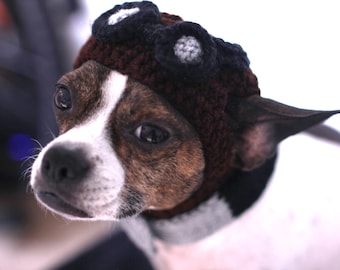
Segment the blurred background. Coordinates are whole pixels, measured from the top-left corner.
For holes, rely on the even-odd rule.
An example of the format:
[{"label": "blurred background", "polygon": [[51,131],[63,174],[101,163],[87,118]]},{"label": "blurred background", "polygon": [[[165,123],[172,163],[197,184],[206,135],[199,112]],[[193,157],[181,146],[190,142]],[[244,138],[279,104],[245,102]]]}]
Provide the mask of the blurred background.
[{"label": "blurred background", "polygon": [[[51,99],[57,79],[72,68],[72,62],[81,46],[89,36],[93,20],[106,10],[122,2],[110,0],[0,0],[0,202],[0,270],[13,270],[66,269],[67,265],[96,247],[103,248],[113,239],[121,243],[120,252],[129,251],[131,255],[139,258],[140,254],[130,245],[125,237],[114,229],[114,224],[102,222],[94,223],[68,222],[45,211],[38,206],[28,189],[29,169],[35,154],[58,133],[54,120],[51,104]],[[340,109],[340,82],[339,78],[340,42],[338,35],[340,22],[338,1],[256,1],[246,0],[222,2],[215,0],[197,2],[176,0],[168,1],[153,1],[163,11],[180,15],[186,20],[198,22],[212,34],[228,41],[240,44],[248,54],[253,71],[258,77],[263,96],[297,107],[325,110]],[[299,135],[284,146],[287,156],[295,151],[318,151],[314,141],[309,140],[307,135]],[[285,158],[280,159],[279,175],[273,176],[284,178],[289,171],[291,164],[300,162],[291,155],[288,163]],[[336,151],[329,151],[318,169],[327,171],[328,160],[340,160],[339,147]],[[340,119],[337,115],[325,123],[335,130],[340,131]],[[330,149],[336,148],[335,144],[329,143]],[[128,269],[135,269],[130,265]]]}]

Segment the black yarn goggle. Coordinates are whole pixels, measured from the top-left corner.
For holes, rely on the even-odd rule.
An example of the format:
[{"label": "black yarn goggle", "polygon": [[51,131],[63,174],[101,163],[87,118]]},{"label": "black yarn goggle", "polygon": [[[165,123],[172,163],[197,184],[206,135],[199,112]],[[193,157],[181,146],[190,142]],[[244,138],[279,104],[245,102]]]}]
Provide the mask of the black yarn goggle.
[{"label": "black yarn goggle", "polygon": [[120,44],[130,40],[139,40],[153,47],[155,54],[155,59],[166,69],[174,74],[191,81],[197,82],[205,80],[215,74],[221,69],[229,69],[244,70],[249,68],[249,61],[246,54],[239,45],[226,42],[221,39],[213,37],[203,28],[198,24],[192,22],[180,21],[168,26],[164,26],[161,21],[162,12],[161,14],[156,5],[147,1],[141,2],[131,2],[118,5],[104,13],[94,22],[92,29],[92,34],[99,40],[116,44]]}]

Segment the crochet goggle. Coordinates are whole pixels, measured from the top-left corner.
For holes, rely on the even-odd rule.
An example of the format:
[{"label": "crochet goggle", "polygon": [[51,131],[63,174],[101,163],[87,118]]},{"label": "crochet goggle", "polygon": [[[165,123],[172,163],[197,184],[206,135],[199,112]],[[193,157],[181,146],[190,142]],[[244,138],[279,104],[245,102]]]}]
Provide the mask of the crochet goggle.
[{"label": "crochet goggle", "polygon": [[[220,39],[211,36],[206,30],[196,23],[179,21],[176,23],[165,27],[161,19],[161,14],[156,6],[150,2],[134,2],[118,5],[101,15],[94,23],[92,30],[93,35],[99,40],[118,44],[133,39],[137,39],[148,44],[154,48],[155,59],[165,68],[172,72],[177,77],[189,81],[201,81],[206,79],[217,72],[222,67],[227,67],[235,69],[247,69],[249,66],[249,61],[245,53],[240,46],[228,43]],[[178,16],[176,19],[181,20]]]}]

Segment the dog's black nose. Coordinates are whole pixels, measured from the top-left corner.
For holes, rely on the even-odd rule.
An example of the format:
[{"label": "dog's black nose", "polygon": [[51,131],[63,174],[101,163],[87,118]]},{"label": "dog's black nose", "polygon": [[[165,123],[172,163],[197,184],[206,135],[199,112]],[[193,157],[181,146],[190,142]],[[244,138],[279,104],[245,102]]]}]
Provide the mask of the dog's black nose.
[{"label": "dog's black nose", "polygon": [[47,151],[44,156],[42,162],[42,174],[44,178],[48,181],[52,181],[56,183],[70,181],[81,181],[86,175],[90,168],[89,163],[86,159],[84,152],[80,149],[73,149],[71,150],[64,147],[58,146],[54,146]]}]

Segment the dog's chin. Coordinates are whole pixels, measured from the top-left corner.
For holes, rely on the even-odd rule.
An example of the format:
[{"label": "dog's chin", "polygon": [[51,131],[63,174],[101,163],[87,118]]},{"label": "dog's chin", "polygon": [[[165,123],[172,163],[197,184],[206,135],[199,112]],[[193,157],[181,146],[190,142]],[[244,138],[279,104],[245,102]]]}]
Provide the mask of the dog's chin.
[{"label": "dog's chin", "polygon": [[65,218],[72,220],[90,220],[94,221],[98,220],[113,221],[117,221],[135,216],[141,213],[143,209],[142,205],[137,205],[133,207],[129,206],[123,204],[115,216],[105,216],[99,215],[101,216],[92,215],[83,210],[77,208],[68,203],[55,193],[48,191],[40,191],[35,194],[37,198],[40,203],[51,211]]},{"label": "dog's chin", "polygon": [[78,209],[75,207],[69,204],[62,199],[54,193],[52,192],[45,192],[41,191],[36,194],[36,195],[39,200],[44,205],[52,211],[57,213],[58,214],[70,219],[90,219],[94,218],[89,215],[89,214],[82,210]]}]

